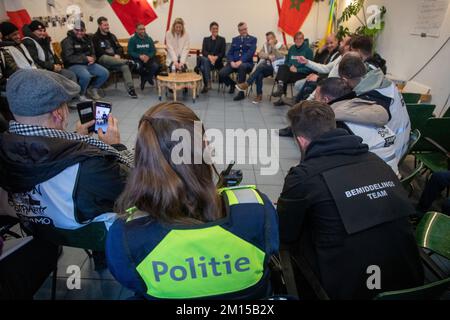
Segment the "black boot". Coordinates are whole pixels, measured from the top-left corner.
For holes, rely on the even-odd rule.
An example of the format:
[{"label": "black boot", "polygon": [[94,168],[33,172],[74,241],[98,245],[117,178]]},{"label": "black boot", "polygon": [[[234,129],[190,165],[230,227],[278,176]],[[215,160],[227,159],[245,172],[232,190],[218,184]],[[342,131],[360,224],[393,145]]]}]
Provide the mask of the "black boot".
[{"label": "black boot", "polygon": [[293,137],[293,134],[292,129],[290,126],[282,129],[278,129],[280,130],[278,132],[279,136],[286,137]]},{"label": "black boot", "polygon": [[245,93],[241,91],[232,99],[235,101],[239,101],[245,99]]},{"label": "black boot", "polygon": [[143,90],[144,90],[145,84],[147,80],[145,76],[143,75],[141,75],[140,89]]}]

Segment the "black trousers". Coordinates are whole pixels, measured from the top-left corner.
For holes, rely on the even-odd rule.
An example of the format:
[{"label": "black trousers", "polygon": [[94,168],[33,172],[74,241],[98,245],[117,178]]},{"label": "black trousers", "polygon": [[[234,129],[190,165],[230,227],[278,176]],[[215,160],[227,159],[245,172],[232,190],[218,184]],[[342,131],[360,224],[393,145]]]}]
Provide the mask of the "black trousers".
[{"label": "black trousers", "polygon": [[19,300],[32,299],[34,295],[54,269],[58,258],[58,247],[43,240],[39,240],[35,238],[31,241],[8,256],[0,262],[0,300]]},{"label": "black trousers", "polygon": [[223,83],[227,86],[234,86],[235,82],[230,78],[231,73],[236,72],[237,72],[238,76],[237,79],[238,83],[243,83],[246,79],[246,75],[251,72],[253,68],[253,64],[249,63],[243,63],[238,67],[240,68],[232,68],[230,64],[228,63],[225,67],[220,70],[219,75],[219,81]]},{"label": "black trousers", "polygon": [[[422,194],[418,205],[419,209],[423,211],[427,211],[431,206],[433,202],[437,199],[444,189],[450,186],[450,171],[446,171],[442,172],[437,172],[433,173],[430,179],[426,184]],[[447,199],[444,203],[442,207],[442,212],[450,216],[450,199]]]},{"label": "black trousers", "polygon": [[286,93],[287,86],[289,83],[293,83],[306,77],[310,73],[306,73],[296,72],[298,73],[291,72],[288,65],[280,65],[276,77],[276,81],[282,82],[283,84],[283,92]]}]

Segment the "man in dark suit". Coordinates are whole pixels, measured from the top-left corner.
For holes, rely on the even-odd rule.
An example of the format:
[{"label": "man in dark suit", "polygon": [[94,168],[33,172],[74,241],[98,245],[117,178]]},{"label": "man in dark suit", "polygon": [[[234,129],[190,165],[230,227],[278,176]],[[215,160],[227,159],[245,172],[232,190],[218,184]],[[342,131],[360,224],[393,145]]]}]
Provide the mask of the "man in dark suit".
[{"label": "man in dark suit", "polygon": [[201,72],[203,76],[204,85],[203,89],[200,93],[207,93],[210,86],[210,72],[212,68],[218,70],[222,69],[223,65],[222,61],[225,55],[226,45],[225,38],[218,35],[219,31],[219,26],[217,22],[211,22],[210,26],[211,36],[203,38],[202,51],[202,56],[199,56],[197,63],[197,65]]},{"label": "man in dark suit", "polygon": [[[232,41],[231,46],[227,54],[227,65],[220,71],[219,76],[221,82],[230,87],[230,94],[234,93],[236,82],[230,78],[230,74],[234,72],[238,72],[237,83],[243,83],[246,79],[246,75],[252,71],[254,65],[253,58],[256,50],[257,40],[255,37],[249,35],[248,32],[247,24],[241,21],[238,25],[239,36],[233,38]],[[241,100],[245,98],[244,92],[240,91],[234,98],[235,101]]]}]

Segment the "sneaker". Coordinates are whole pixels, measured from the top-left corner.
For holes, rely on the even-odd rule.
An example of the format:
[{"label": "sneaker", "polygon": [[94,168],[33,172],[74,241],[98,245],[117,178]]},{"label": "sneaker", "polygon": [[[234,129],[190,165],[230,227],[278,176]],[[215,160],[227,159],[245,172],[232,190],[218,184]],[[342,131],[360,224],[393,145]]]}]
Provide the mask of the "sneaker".
[{"label": "sneaker", "polygon": [[284,104],[289,106],[291,107],[295,105],[296,103],[295,99],[293,98],[282,97],[281,99]]},{"label": "sneaker", "polygon": [[136,93],[134,88],[129,88],[128,93],[129,96],[134,99],[137,99],[138,97]]},{"label": "sneaker", "polygon": [[92,101],[84,95],[80,95],[78,98],[78,100],[81,102],[83,102]]},{"label": "sneaker", "polygon": [[252,103],[257,104],[261,102],[262,100],[262,95],[258,95],[253,99]]},{"label": "sneaker", "polygon": [[290,126],[282,129],[279,129],[278,134],[279,136],[286,137],[293,137],[293,133],[291,128]]},{"label": "sneaker", "polygon": [[240,91],[233,99],[235,101],[239,101],[245,99],[245,95],[244,92]]},{"label": "sneaker", "polygon": [[94,100],[100,100],[101,98],[101,97],[98,93],[98,89],[96,88],[90,88],[87,90],[90,97]]},{"label": "sneaker", "polygon": [[285,105],[284,101],[281,99],[278,100],[273,103],[274,106],[281,106]]},{"label": "sneaker", "polygon": [[248,83],[244,82],[245,83],[236,84],[235,87],[237,90],[244,92],[248,89],[249,86]]},{"label": "sneaker", "polygon": [[235,85],[230,85],[229,94],[234,94],[235,90]]}]

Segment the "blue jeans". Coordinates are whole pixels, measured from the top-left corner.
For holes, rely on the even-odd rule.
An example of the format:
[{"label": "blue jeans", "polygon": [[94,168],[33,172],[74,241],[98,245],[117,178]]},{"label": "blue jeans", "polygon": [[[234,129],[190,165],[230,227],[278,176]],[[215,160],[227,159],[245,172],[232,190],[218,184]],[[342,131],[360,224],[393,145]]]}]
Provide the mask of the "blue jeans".
[{"label": "blue jeans", "polygon": [[219,80],[227,86],[234,86],[235,82],[230,78],[230,74],[234,72],[238,72],[238,76],[237,79],[238,83],[242,83],[245,82],[246,74],[251,72],[251,71],[253,67],[253,63],[243,63],[238,67],[240,68],[232,68],[230,64],[228,63],[225,67],[220,70],[219,75]]},{"label": "blue jeans", "polygon": [[109,76],[109,71],[101,65],[95,63],[88,65],[83,65],[79,64],[70,66],[68,69],[77,74],[78,82],[81,88],[80,94],[85,95],[88,86],[93,77],[94,79],[92,87],[96,88],[100,88],[107,80]]},{"label": "blue jeans", "polygon": [[261,63],[250,76],[247,81],[248,84],[251,85],[255,82],[256,82],[256,89],[257,95],[262,95],[263,79],[266,77],[273,75],[274,70],[272,66],[272,65],[265,63]]}]

